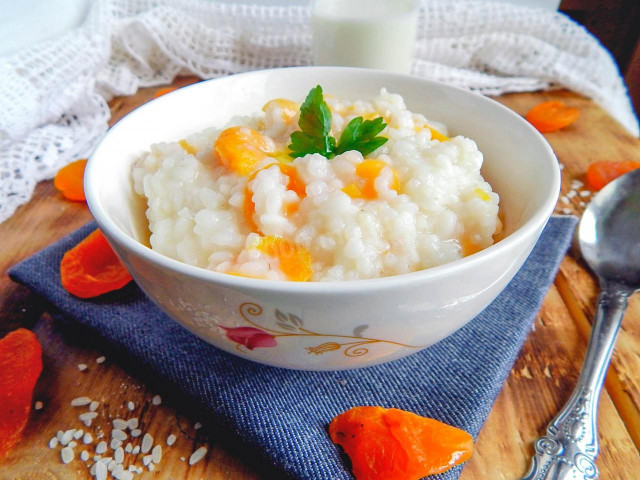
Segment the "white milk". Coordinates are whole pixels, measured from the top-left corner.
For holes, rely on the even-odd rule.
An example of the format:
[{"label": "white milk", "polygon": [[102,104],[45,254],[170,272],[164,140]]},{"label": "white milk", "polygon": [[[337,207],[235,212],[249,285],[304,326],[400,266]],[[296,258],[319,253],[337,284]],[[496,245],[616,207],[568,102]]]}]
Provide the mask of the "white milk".
[{"label": "white milk", "polygon": [[418,0],[315,0],[312,14],[313,36],[313,52],[315,65],[335,65],[373,68],[403,73],[409,73],[412,62],[415,42],[418,13]]}]

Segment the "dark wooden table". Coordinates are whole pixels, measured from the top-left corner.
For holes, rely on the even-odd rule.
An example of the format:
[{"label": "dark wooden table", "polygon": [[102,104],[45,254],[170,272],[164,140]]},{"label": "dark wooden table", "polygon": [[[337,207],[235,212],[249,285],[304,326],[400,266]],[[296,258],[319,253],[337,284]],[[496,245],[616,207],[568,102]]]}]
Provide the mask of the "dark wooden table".
[{"label": "dark wooden table", "polygon": [[[143,429],[163,445],[163,459],[152,474],[146,470],[134,478],[234,480],[267,479],[268,475],[250,468],[252,452],[231,453],[224,441],[214,440],[208,428],[193,428],[198,419],[185,408],[166,401],[159,405],[153,405],[154,391],[122,360],[108,355],[105,364],[95,363],[105,352],[100,345],[55,322],[46,312],[47,304],[27,289],[11,282],[5,273],[0,278],[0,336],[21,326],[34,330],[44,348],[44,370],[37,384],[34,399],[43,403],[42,410],[33,410],[21,443],[0,464],[0,480],[40,480],[89,479],[88,467],[77,458],[81,448],[76,447],[76,460],[66,465],[61,463],[59,449],[49,449],[48,443],[58,430],[84,427],[96,437],[102,431],[108,437],[107,418],[139,416]],[[461,480],[514,480],[524,474],[533,451],[532,443],[568,397],[578,376],[593,316],[597,285],[577,253],[572,250],[563,260],[560,271],[546,298],[532,330],[477,441],[474,455],[464,468]],[[603,480],[634,480],[640,476],[640,294],[632,298],[621,330],[599,409],[600,455],[597,462]],[[496,99],[521,115],[542,100],[559,99],[581,110],[581,118],[568,129],[546,135],[563,166],[563,194],[570,192],[574,180],[583,180],[588,163],[599,160],[640,160],[640,140],[632,137],[593,102],[570,92],[560,90],[551,92],[521,93],[501,96]],[[89,221],[91,216],[85,204],[65,201],[48,181],[38,185],[31,201],[0,226],[0,268],[5,272],[14,264]],[[130,97],[114,99],[111,103],[112,123],[134,108],[152,98],[157,88],[147,88]],[[99,416],[89,429],[77,420],[79,410],[70,406],[70,401],[82,395],[100,401]],[[566,202],[560,201],[556,210],[581,214],[591,194],[578,195]],[[205,459],[190,467],[187,460],[195,449],[204,445],[209,449]],[[178,439],[172,447],[165,446],[168,433],[174,433]],[[193,83],[196,78],[184,77],[177,80],[175,86]],[[89,367],[81,373],[78,364],[85,364]],[[134,410],[130,411],[126,405],[134,402]],[[140,453],[136,465],[142,465]]]}]

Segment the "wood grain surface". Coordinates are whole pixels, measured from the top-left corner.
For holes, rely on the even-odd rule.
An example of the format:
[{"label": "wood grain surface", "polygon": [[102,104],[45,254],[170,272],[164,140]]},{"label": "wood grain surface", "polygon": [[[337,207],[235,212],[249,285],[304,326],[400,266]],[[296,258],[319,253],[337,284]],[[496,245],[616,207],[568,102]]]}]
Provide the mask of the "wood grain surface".
[{"label": "wood grain surface", "polygon": [[[5,273],[0,277],[0,336],[20,326],[33,329],[43,346],[45,367],[37,385],[34,399],[43,402],[42,410],[33,410],[20,444],[0,462],[0,480],[42,480],[89,479],[88,467],[76,457],[83,448],[75,447],[76,459],[67,465],[61,462],[59,449],[49,449],[48,442],[60,430],[79,428],[108,440],[111,419],[138,417],[143,431],[150,433],[163,448],[163,458],[152,473],[147,468],[135,478],[252,480],[278,478],[253,466],[254,452],[233,451],[211,424],[196,430],[197,414],[180,402],[166,399],[158,406],[151,400],[162,388],[152,386],[126,362],[69,325],[57,323],[46,312],[47,304],[27,289],[11,282]],[[565,258],[532,330],[476,442],[476,451],[460,475],[462,480],[512,480],[524,475],[533,451],[533,442],[569,396],[577,378],[587,342],[598,286],[574,249]],[[597,461],[603,479],[632,480],[640,477],[640,300],[637,295],[630,301],[599,407],[600,456]],[[496,99],[522,115],[542,100],[559,99],[581,110],[580,120],[566,130],[545,134],[563,166],[563,194],[577,188],[573,180],[583,180],[587,165],[594,160],[640,159],[640,143],[590,100],[564,90],[545,92],[509,94]],[[0,227],[3,248],[0,254],[0,269],[5,272],[13,265],[92,219],[84,203],[64,201],[49,181],[38,184],[33,199]],[[130,97],[114,99],[111,103],[113,122],[152,97],[159,88],[147,88]],[[87,429],[77,418],[87,408],[71,407],[70,400],[84,395],[100,402],[98,419]],[[558,203],[557,212],[570,211],[580,216],[591,194],[582,194]],[[189,456],[202,445],[209,450],[203,460],[190,467]],[[178,78],[173,86],[182,86],[198,80],[192,77]],[[178,438],[172,447],[166,446],[166,438],[171,432]],[[100,365],[96,361],[102,354],[108,359]],[[138,454],[135,463],[141,466],[143,454]],[[86,364],[88,368],[80,372],[78,364]],[[94,452],[96,441],[87,449]],[[140,436],[132,444],[140,445]]]}]

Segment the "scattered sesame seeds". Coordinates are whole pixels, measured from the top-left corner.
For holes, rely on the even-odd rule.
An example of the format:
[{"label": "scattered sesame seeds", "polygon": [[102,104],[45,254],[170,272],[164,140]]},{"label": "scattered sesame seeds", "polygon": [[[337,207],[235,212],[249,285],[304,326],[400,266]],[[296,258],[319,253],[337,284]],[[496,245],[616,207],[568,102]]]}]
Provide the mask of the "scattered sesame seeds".
[{"label": "scattered sesame seeds", "polygon": [[127,438],[127,434],[123,431],[119,429],[113,429],[111,433],[112,438],[122,441],[125,441]]},{"label": "scattered sesame seeds", "polygon": [[199,430],[202,426],[201,421],[200,423],[199,421],[194,424],[194,428],[195,430]]},{"label": "scattered sesame seeds", "polygon": [[142,432],[141,431],[141,430],[136,428],[136,429],[131,430],[131,436],[135,438],[140,436]]},{"label": "scattered sesame seeds", "polygon": [[160,395],[155,395],[152,399],[152,404],[158,406],[156,405],[160,405],[162,403],[162,399],[161,399]]},{"label": "scattered sesame seeds", "polygon": [[80,365],[79,363],[77,367],[81,372],[87,370],[88,366],[86,364],[81,363]]},{"label": "scattered sesame seeds", "polygon": [[117,418],[113,420],[112,424],[115,429],[124,430],[128,427],[128,423],[124,420],[119,418]]},{"label": "scattered sesame seeds", "polygon": [[122,464],[124,460],[124,450],[121,448],[123,447],[120,447],[116,449],[114,455],[114,459],[117,463]]},{"label": "scattered sesame seeds", "polygon": [[206,447],[202,446],[192,453],[192,454],[189,459],[189,465],[193,465],[201,460],[205,456],[207,452],[207,448]]},{"label": "scattered sesame seeds", "polygon": [[152,450],[151,455],[152,453],[152,461],[156,464],[157,464],[161,461],[162,455],[162,448],[160,445],[156,445]]},{"label": "scattered sesame seeds", "polygon": [[106,357],[105,356],[101,356],[97,358],[95,360],[97,364],[101,364],[105,362],[106,361]]},{"label": "scattered sesame seeds", "polygon": [[172,446],[175,442],[176,441],[176,437],[174,434],[170,434],[167,438],[166,443],[168,446]]},{"label": "scattered sesame seeds", "polygon": [[70,402],[71,406],[83,406],[88,404],[91,403],[91,399],[88,397],[79,397],[74,399]]},{"label": "scattered sesame seeds", "polygon": [[117,449],[121,446],[123,442],[122,441],[115,438],[113,438],[110,443],[110,446],[112,450],[116,450]]},{"label": "scattered sesame seeds", "polygon": [[41,410],[43,407],[43,402],[41,401],[36,401],[34,405],[34,409],[37,410]]},{"label": "scattered sesame seeds", "polygon": [[61,458],[63,463],[66,464],[70,463],[74,458],[74,451],[71,447],[67,446],[62,449],[60,455],[61,453]]},{"label": "scattered sesame seeds", "polygon": [[134,402],[130,401],[127,404],[127,408],[131,411],[135,410],[135,406]]},{"label": "scattered sesame seeds", "polygon": [[54,438],[51,438],[48,444],[49,448],[52,449],[57,447],[58,443],[59,442],[57,437],[52,437]]},{"label": "scattered sesame seeds", "polygon": [[80,455],[81,460],[87,462],[89,458],[89,453],[85,450],[83,450]]},{"label": "scattered sesame seeds", "polygon": [[95,411],[98,407],[100,404],[100,402],[96,401],[92,401],[89,407],[90,411]]},{"label": "scattered sesame seeds", "polygon": [[135,417],[128,420],[127,421],[127,427],[131,430],[138,428],[139,424],[139,421],[137,417]]},{"label": "scattered sesame seeds", "polygon": [[84,434],[83,441],[84,444],[90,444],[93,442],[93,438],[91,434],[87,432],[87,433]]},{"label": "scattered sesame seeds", "polygon": [[104,441],[100,441],[102,442],[99,442],[96,448],[96,453],[99,454],[105,453],[107,450],[107,443]]},{"label": "scattered sesame seeds", "polygon": [[147,453],[151,449],[153,442],[153,438],[150,434],[146,433],[145,434],[142,441],[141,450],[142,453]]}]

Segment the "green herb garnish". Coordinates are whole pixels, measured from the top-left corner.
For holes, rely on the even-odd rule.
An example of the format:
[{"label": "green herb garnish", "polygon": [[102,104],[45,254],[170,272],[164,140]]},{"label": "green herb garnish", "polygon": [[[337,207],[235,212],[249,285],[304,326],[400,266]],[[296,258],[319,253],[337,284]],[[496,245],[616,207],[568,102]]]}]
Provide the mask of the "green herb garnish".
[{"label": "green herb garnish", "polygon": [[374,151],[386,142],[389,138],[377,136],[386,126],[382,117],[364,121],[362,117],[353,118],[343,131],[338,142],[330,134],[332,119],[331,112],[323,97],[322,88],[318,85],[310,91],[300,109],[300,116],[298,124],[301,130],[291,133],[291,143],[288,147],[291,151],[290,156],[295,158],[314,153],[318,153],[330,159],[349,150],[356,150],[366,155]]}]

